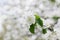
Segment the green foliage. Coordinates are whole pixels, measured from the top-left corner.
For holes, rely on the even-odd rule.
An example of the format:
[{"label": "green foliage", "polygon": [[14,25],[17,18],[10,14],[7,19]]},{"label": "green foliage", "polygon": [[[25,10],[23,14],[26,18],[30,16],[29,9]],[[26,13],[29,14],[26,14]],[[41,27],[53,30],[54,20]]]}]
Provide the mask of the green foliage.
[{"label": "green foliage", "polygon": [[56,21],[60,18],[60,17],[56,16],[51,17]]},{"label": "green foliage", "polygon": [[39,16],[37,15],[35,15],[36,20],[36,24],[37,22],[42,28],[43,26],[43,22]]},{"label": "green foliage", "polygon": [[45,34],[47,33],[47,30],[46,29],[42,29],[42,33]]},{"label": "green foliage", "polygon": [[50,0],[51,2],[55,2],[55,0]]},{"label": "green foliage", "polygon": [[34,33],[35,28],[35,24],[31,24],[29,30],[30,32],[34,34],[35,32]]},{"label": "green foliage", "polygon": [[[39,26],[43,27],[43,22],[40,17],[41,16],[35,15],[35,24],[31,24],[29,30],[30,32],[34,34],[35,32],[35,30],[36,24],[41,25]],[[46,29],[43,29],[42,27],[42,32],[43,34],[47,33]]]}]

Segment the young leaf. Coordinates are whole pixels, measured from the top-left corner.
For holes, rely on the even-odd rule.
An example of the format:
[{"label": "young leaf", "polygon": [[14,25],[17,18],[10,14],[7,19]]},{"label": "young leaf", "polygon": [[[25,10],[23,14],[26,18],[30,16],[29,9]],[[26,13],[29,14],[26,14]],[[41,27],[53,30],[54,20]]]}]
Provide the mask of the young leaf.
[{"label": "young leaf", "polygon": [[40,18],[35,20],[37,21],[36,22],[42,27],[43,27],[43,22]]},{"label": "young leaf", "polygon": [[39,19],[41,17],[36,14],[35,17],[37,19]]},{"label": "young leaf", "polygon": [[37,22],[42,28],[43,26],[43,22],[39,16],[37,15],[35,15],[36,20],[36,24]]},{"label": "young leaf", "polygon": [[46,29],[42,29],[42,33],[45,34],[47,33],[47,30]]},{"label": "young leaf", "polygon": [[33,25],[30,25],[29,31],[34,34],[35,32],[34,33],[35,28],[35,24],[31,24]]}]

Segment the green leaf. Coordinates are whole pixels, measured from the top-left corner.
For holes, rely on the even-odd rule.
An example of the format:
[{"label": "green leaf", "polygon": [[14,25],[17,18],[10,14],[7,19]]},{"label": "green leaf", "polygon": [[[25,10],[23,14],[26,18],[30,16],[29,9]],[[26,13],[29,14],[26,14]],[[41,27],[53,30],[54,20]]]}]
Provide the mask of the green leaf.
[{"label": "green leaf", "polygon": [[42,33],[45,34],[47,33],[47,30],[46,29],[42,29]]},{"label": "green leaf", "polygon": [[56,1],[54,0],[49,0],[54,3]]},{"label": "green leaf", "polygon": [[35,20],[37,21],[36,22],[42,27],[43,27],[43,22],[40,18]]},{"label": "green leaf", "polygon": [[60,18],[60,17],[56,16],[51,17],[56,21]]},{"label": "green leaf", "polygon": [[37,19],[39,19],[41,17],[36,14],[35,17]]},{"label": "green leaf", "polygon": [[42,28],[43,26],[43,22],[40,17],[41,16],[35,15],[36,20],[36,24],[37,22]]},{"label": "green leaf", "polygon": [[35,31],[35,24],[31,24],[33,25],[30,25],[29,31],[34,34],[35,33],[34,29]]}]

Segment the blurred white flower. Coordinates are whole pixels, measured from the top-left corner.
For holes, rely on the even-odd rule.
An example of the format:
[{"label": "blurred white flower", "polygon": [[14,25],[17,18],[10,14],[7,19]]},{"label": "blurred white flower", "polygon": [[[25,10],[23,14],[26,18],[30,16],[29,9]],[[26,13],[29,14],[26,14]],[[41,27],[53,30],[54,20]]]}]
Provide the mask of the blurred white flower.
[{"label": "blurred white flower", "polygon": [[35,22],[35,17],[33,16],[27,16],[27,23],[32,24],[36,23]]}]

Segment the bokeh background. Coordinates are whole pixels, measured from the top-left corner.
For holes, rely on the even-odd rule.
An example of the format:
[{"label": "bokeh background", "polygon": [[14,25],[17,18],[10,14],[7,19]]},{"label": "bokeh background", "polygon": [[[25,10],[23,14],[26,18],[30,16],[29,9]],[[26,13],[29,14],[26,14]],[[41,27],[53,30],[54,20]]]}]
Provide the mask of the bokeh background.
[{"label": "bokeh background", "polygon": [[[60,40],[60,0],[0,0],[0,40]],[[29,30],[31,24],[35,22],[35,19],[34,14],[37,13],[43,21],[44,27],[46,28],[50,27],[52,29],[53,27],[54,31],[50,30],[49,31],[48,29],[46,34],[42,34],[41,31],[41,27],[40,29],[39,24],[35,30],[35,34],[32,34]]]}]

